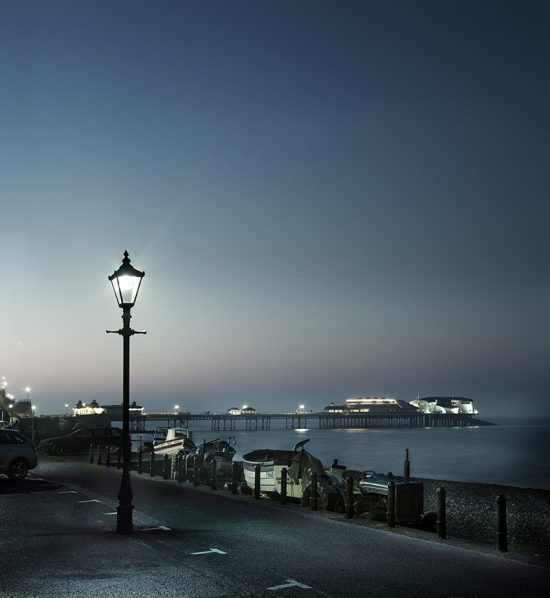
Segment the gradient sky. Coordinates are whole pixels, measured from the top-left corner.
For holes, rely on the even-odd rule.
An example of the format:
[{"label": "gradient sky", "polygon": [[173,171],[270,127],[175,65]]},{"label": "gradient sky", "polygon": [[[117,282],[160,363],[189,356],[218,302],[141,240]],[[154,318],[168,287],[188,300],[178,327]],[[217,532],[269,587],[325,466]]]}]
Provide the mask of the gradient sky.
[{"label": "gradient sky", "polygon": [[131,325],[149,334],[131,338],[131,398],[149,409],[223,410],[246,402],[261,411],[294,409],[300,402],[313,410],[359,395],[385,395],[409,401],[421,395],[458,395],[472,398],[482,415],[550,412],[549,162],[550,154],[549,3],[540,1],[224,1],[0,0],[0,170],[1,226],[0,373],[18,399],[29,384],[39,413],[58,413],[77,401],[121,402],[122,339],[104,331],[121,327],[120,313],[108,279],[128,249],[133,266],[146,272]]}]

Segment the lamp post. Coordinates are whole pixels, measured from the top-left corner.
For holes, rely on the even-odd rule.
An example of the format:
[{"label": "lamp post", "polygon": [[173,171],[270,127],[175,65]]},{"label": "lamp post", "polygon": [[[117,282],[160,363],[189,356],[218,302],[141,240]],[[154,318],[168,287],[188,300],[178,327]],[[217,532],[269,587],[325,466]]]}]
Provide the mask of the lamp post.
[{"label": "lamp post", "polygon": [[112,285],[118,305],[123,309],[123,328],[116,331],[107,330],[108,333],[119,333],[123,338],[123,429],[122,444],[123,455],[121,484],[118,496],[119,502],[117,509],[117,521],[116,532],[122,534],[128,534],[133,533],[132,513],[133,508],[132,501],[133,497],[130,480],[131,445],[129,426],[129,344],[130,336],[137,333],[143,334],[146,332],[138,332],[130,329],[131,309],[135,303],[144,273],[131,266],[128,252],[125,251],[121,266],[112,275],[108,277]]}]

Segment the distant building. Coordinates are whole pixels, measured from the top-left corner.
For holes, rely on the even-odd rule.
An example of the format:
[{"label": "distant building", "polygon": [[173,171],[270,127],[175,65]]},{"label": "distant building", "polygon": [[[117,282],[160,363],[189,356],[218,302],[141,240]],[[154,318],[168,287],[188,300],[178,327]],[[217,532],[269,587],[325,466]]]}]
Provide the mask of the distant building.
[{"label": "distant building", "polygon": [[245,405],[244,404],[242,408],[233,407],[228,410],[229,415],[247,415],[254,414],[256,413],[256,409],[252,407]]},{"label": "distant building", "polygon": [[461,397],[453,397],[427,397],[419,398],[410,402],[414,406],[424,413],[462,414],[478,415],[478,411],[474,408],[472,399]]},{"label": "distant building", "polygon": [[344,405],[336,405],[332,403],[328,406],[324,408],[324,411],[330,413],[340,413],[344,414],[351,413],[363,413],[378,414],[397,413],[406,414],[417,413],[418,409],[414,406],[404,401],[388,397],[359,397],[357,398],[347,399]]},{"label": "distant building", "polygon": [[87,404],[79,400],[73,408],[73,413],[75,416],[86,415],[97,415],[102,414],[106,411],[104,407],[100,407],[97,401],[93,400]]}]

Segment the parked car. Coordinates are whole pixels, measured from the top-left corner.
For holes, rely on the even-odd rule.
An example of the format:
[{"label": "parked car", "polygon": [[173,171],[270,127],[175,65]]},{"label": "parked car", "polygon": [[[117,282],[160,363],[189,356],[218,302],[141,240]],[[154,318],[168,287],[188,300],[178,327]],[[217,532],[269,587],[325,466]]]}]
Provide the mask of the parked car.
[{"label": "parked car", "polygon": [[36,448],[33,442],[18,431],[11,429],[5,428],[0,430],[0,473],[7,475],[11,480],[21,480],[27,475],[28,470],[37,466],[37,459]]},{"label": "parked car", "polygon": [[89,428],[80,428],[65,436],[54,437],[45,439],[40,442],[38,448],[47,453],[58,456],[65,454],[74,454],[89,451],[91,444],[103,446],[110,446],[116,449],[122,447],[122,430],[118,428],[102,427],[104,428]]}]

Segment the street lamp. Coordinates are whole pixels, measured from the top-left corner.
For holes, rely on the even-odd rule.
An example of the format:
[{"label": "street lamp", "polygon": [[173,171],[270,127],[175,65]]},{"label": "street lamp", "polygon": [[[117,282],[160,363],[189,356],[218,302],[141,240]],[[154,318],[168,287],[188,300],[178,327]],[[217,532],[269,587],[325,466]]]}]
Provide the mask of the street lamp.
[{"label": "street lamp", "polygon": [[123,338],[123,434],[122,438],[123,448],[122,477],[118,496],[119,502],[117,509],[117,521],[116,532],[122,534],[133,534],[132,513],[133,508],[132,501],[133,496],[130,481],[131,445],[129,427],[129,344],[130,336],[137,333],[144,334],[144,332],[136,332],[130,328],[131,310],[135,303],[144,273],[131,266],[128,252],[125,251],[121,266],[112,275],[108,277],[112,285],[118,305],[123,309],[123,328],[116,331],[107,330],[108,333],[119,333]]}]

